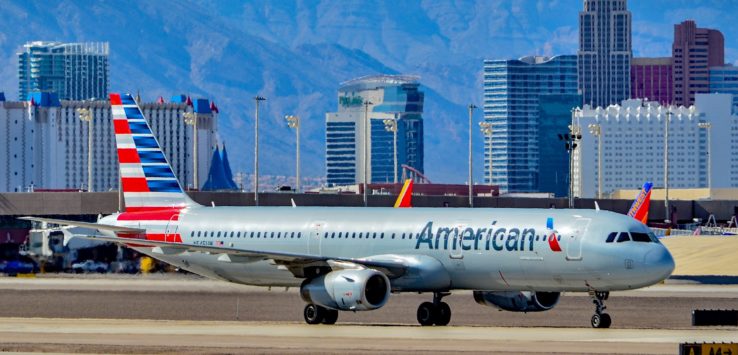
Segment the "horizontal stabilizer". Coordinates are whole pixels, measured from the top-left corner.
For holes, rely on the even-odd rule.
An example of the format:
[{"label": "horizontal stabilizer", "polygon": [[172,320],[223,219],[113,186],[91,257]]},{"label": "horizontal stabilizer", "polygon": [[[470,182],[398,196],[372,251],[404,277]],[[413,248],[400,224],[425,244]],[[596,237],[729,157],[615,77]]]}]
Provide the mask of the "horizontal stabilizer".
[{"label": "horizontal stabilizer", "polygon": [[17,219],[39,222],[43,222],[53,224],[68,226],[87,228],[99,230],[103,230],[115,232],[132,233],[145,233],[144,229],[125,227],[108,225],[95,223],[74,221],[57,219],[46,218],[32,217],[21,217]]}]

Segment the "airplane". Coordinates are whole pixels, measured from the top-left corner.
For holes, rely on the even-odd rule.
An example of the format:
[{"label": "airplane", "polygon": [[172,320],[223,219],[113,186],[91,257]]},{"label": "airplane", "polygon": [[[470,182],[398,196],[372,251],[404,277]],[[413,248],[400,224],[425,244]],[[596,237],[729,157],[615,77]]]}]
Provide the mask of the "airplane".
[{"label": "airplane", "polygon": [[653,185],[651,182],[645,182],[642,188],[636,197],[632,205],[631,206],[627,215],[639,221],[644,224],[646,224],[648,220],[648,214],[650,205],[651,193]]},{"label": "airplane", "polygon": [[414,183],[412,179],[407,179],[403,185],[403,186],[394,205],[394,208],[411,208],[412,206],[411,200],[412,198],[413,185]]},{"label": "airplane", "polygon": [[118,243],[185,270],[210,278],[242,284],[265,286],[299,287],[301,297],[306,303],[302,316],[308,324],[335,324],[340,311],[370,311],[383,307],[394,292],[432,293],[432,299],[419,305],[416,314],[418,323],[424,326],[446,326],[451,321],[451,308],[442,299],[457,290],[471,290],[475,301],[482,305],[515,312],[537,312],[549,310],[556,306],[562,292],[588,292],[595,305],[591,327],[606,328],[613,322],[604,305],[611,291],[630,290],[655,284],[667,278],[674,269],[673,257],[646,226],[630,217],[608,211],[575,209],[440,208],[258,207],[203,206],[191,200],[181,187],[138,105],[129,94],[110,94],[110,98],[125,205],[125,211],[98,218],[96,223],[33,217],[23,217],[27,220],[94,229],[100,233],[74,236]]}]

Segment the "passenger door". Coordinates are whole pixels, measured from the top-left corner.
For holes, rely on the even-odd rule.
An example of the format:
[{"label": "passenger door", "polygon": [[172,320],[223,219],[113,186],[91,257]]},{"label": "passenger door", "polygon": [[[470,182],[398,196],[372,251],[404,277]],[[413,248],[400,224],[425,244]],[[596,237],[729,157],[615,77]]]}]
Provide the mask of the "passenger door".
[{"label": "passenger door", "polygon": [[586,233],[588,227],[592,219],[586,218],[580,218],[576,220],[575,219],[572,233],[567,237],[566,250],[566,259],[570,261],[582,261],[582,240]]},{"label": "passenger door", "polygon": [[325,225],[325,222],[320,221],[318,222],[313,222],[311,226],[310,234],[308,240],[308,255],[321,255],[321,239]]},{"label": "passenger door", "polygon": [[179,214],[174,214],[169,220],[165,229],[164,237],[164,241],[172,243],[177,242],[178,224]]},{"label": "passenger door", "polygon": [[463,256],[462,240],[464,232],[469,225],[469,221],[457,221],[454,226],[457,232],[455,236],[451,236],[454,240],[449,240],[449,248],[448,246],[449,254],[450,259],[463,259],[464,255]]}]

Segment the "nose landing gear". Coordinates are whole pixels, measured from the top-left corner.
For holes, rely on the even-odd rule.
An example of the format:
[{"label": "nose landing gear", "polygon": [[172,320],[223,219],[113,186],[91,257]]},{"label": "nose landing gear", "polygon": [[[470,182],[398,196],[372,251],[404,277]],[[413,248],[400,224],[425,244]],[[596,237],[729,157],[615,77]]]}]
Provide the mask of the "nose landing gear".
[{"label": "nose landing gear", "polygon": [[417,312],[417,319],[420,325],[425,326],[437,325],[438,326],[445,326],[450,322],[451,316],[451,310],[448,304],[441,301],[443,297],[450,295],[450,293],[438,292],[434,292],[433,302],[424,302],[419,305]]},{"label": "nose landing gear", "polygon": [[591,319],[591,324],[593,328],[609,328],[612,322],[611,318],[609,314],[605,312],[606,308],[604,301],[609,298],[609,292],[605,291],[590,291],[589,293],[592,298],[595,305],[595,313]]}]

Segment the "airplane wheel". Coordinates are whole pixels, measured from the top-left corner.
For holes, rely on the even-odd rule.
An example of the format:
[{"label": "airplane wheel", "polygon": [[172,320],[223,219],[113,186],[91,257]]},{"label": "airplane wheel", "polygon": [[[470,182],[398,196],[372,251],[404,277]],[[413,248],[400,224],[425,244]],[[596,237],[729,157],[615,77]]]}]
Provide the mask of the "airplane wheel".
[{"label": "airplane wheel", "polygon": [[438,306],[435,313],[435,319],[434,324],[440,326],[445,326],[449,324],[451,317],[451,310],[448,304],[444,302],[440,302]]},{"label": "airplane wheel", "polygon": [[327,310],[326,308],[324,317],[322,323],[325,324],[335,324],[338,318],[339,313],[338,310],[328,309]]},{"label": "airplane wheel", "polygon": [[603,314],[596,314],[592,316],[591,320],[591,324],[593,328],[609,328],[611,324],[611,319],[610,315],[606,313],[601,313]]},{"label": "airplane wheel", "polygon": [[304,318],[307,324],[319,324],[325,320],[326,309],[320,306],[313,304],[306,304],[304,311]]},{"label": "airplane wheel", "polygon": [[419,305],[417,312],[417,320],[421,326],[431,326],[434,322],[435,308],[431,302],[424,302]]}]

